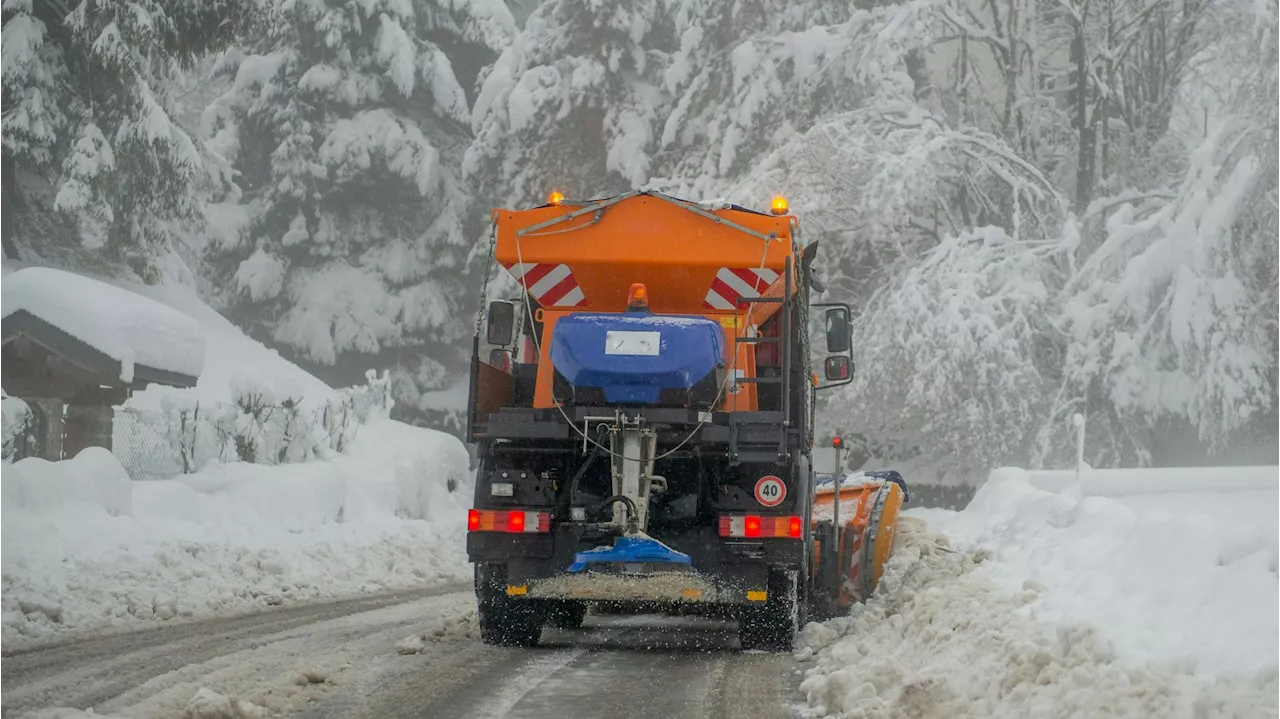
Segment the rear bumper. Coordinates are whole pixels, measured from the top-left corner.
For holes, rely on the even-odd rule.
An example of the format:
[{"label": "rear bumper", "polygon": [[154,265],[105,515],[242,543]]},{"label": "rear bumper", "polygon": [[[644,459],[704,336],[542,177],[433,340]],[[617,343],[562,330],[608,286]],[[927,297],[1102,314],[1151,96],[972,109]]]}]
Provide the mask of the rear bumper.
[{"label": "rear bumper", "polygon": [[683,604],[706,603],[726,604],[746,602],[746,590],[712,577],[693,572],[669,572],[649,574],[607,574],[596,572],[583,572],[576,574],[565,574],[545,579],[531,580],[525,591],[529,599],[566,599],[592,601]]},{"label": "rear bumper", "polygon": [[670,567],[644,567],[642,571],[620,574],[592,571],[573,574],[567,572],[577,552],[591,549],[603,542],[581,540],[576,526],[567,523],[554,526],[552,533],[543,535],[470,532],[466,543],[471,562],[503,566],[513,598],[544,599],[569,599],[608,602],[651,602],[669,604],[753,604],[765,589],[769,568],[802,569],[805,555],[804,540],[782,538],[756,539],[722,539],[709,526],[654,537],[676,550],[691,556],[692,571],[662,571]]}]

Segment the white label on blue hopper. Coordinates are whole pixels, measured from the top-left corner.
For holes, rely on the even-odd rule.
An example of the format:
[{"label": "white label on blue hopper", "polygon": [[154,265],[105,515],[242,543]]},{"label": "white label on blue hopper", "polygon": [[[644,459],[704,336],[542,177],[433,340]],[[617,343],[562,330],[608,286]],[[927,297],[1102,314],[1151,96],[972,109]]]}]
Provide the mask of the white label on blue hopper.
[{"label": "white label on blue hopper", "polygon": [[660,331],[606,331],[605,355],[656,356],[660,355]]}]

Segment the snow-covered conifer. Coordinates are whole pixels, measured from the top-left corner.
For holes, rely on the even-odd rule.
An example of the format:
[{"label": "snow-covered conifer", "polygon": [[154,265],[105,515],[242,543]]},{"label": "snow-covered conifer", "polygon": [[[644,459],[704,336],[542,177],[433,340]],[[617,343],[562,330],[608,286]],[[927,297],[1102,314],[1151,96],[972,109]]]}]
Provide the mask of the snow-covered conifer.
[{"label": "snow-covered conifer", "polygon": [[663,0],[627,0],[619,3],[594,0],[552,0],[535,9],[520,32],[488,71],[473,110],[472,124],[476,136],[465,156],[464,171],[475,185],[498,202],[522,206],[541,199],[552,189],[560,189],[572,197],[601,197],[644,185],[651,173],[651,158],[667,97],[662,84],[673,42],[671,19]]},{"label": "snow-covered conifer", "polygon": [[152,259],[170,250],[183,234],[179,226],[199,218],[200,198],[194,187],[202,171],[201,154],[189,134],[174,122],[171,92],[176,77],[198,57],[225,44],[256,14],[249,0],[181,0],[177,2],[88,0],[68,5],[12,0],[4,3],[3,45],[4,137],[6,180],[24,179],[8,198],[24,198],[9,208],[21,214],[64,213],[79,225],[78,238],[31,236],[7,238],[6,247],[40,255],[59,245],[81,243],[107,261],[127,261],[134,270],[152,276]]},{"label": "snow-covered conifer", "polygon": [[202,133],[237,172],[230,197],[249,213],[246,230],[211,248],[226,277],[231,312],[261,336],[319,365],[333,365],[349,355],[380,355],[400,365],[399,375],[424,376],[418,365],[457,360],[454,345],[470,325],[461,308],[468,306],[467,262],[477,231],[476,210],[458,172],[468,116],[467,94],[437,38],[443,36],[479,51],[494,52],[515,31],[511,16],[498,0],[463,5],[405,0],[279,0],[269,15],[265,33],[249,46],[225,54],[217,69],[230,77],[226,91],[203,112]]}]

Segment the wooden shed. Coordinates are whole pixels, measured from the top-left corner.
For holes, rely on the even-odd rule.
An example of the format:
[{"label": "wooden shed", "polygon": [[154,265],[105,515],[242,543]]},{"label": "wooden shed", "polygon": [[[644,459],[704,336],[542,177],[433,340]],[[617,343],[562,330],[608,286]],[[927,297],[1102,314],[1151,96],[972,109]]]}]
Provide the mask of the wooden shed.
[{"label": "wooden shed", "polygon": [[[32,409],[32,439],[23,455],[55,460],[72,457],[87,446],[111,447],[114,407],[124,403],[133,392],[154,384],[191,388],[197,383],[199,364],[184,363],[197,369],[196,375],[161,367],[131,359],[149,357],[147,350],[135,352],[129,343],[146,341],[143,329],[150,318],[139,310],[139,306],[153,312],[159,325],[174,324],[174,314],[191,324],[183,330],[200,332],[193,320],[162,304],[123,289],[70,273],[33,267],[5,275],[3,283],[2,355],[0,359],[0,384],[8,395],[24,400]],[[80,299],[61,296],[45,304],[23,289],[38,283],[48,292],[57,292],[59,286]],[[129,312],[135,327],[113,331],[109,326],[113,312]],[[172,327],[156,326],[156,341],[165,342],[174,339]],[[76,327],[85,327],[84,337],[72,333]],[[164,352],[150,352],[150,356],[165,357]],[[70,314],[76,321],[59,321]],[[102,336],[111,336],[112,342],[102,342]],[[42,275],[32,278],[26,275],[35,271]],[[198,338],[203,355],[203,333]]]}]

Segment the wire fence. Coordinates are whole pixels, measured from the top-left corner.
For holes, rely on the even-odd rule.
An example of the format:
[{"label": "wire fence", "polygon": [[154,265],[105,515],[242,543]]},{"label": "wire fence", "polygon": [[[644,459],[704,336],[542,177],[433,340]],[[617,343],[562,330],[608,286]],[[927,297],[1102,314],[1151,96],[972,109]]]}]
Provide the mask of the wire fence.
[{"label": "wire fence", "polygon": [[[373,416],[387,413],[392,405],[387,374],[379,377],[370,370],[367,384],[338,391],[338,396],[317,407],[294,399],[269,397],[265,392],[241,391],[234,402],[166,402],[161,410],[123,406],[114,409],[111,450],[134,481],[165,480],[216,465],[235,461],[270,465],[296,463],[347,451],[360,429]],[[6,412],[4,458],[6,463],[22,456],[30,426],[15,413]]]}]

